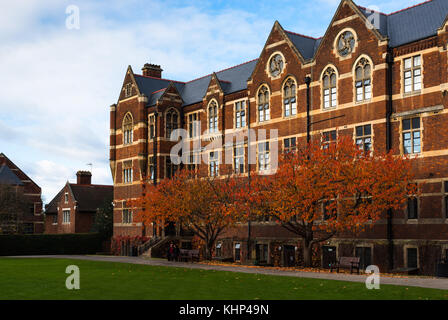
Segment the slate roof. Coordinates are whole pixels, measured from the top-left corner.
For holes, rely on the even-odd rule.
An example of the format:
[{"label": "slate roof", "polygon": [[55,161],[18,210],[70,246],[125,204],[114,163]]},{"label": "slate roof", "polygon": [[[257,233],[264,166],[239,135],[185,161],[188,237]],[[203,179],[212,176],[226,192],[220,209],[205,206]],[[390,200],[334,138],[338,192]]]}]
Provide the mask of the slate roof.
[{"label": "slate roof", "polygon": [[[113,197],[113,186],[99,185],[87,185],[69,184],[70,189],[77,204],[79,212],[94,212],[103,205],[105,201],[109,199],[112,201]],[[61,200],[64,193],[65,185],[64,188],[53,198],[49,204],[45,206],[45,214],[57,214],[57,208],[58,204]]]},{"label": "slate roof", "polygon": [[0,168],[0,184],[9,185],[24,185],[23,183],[14,173],[9,167],[5,165],[1,165]]},{"label": "slate roof", "polygon": [[78,211],[82,212],[86,212],[95,211],[103,205],[104,201],[108,200],[112,201],[113,197],[113,186],[93,185],[86,185],[70,184],[71,189],[76,200],[78,204]]},{"label": "slate roof", "polygon": [[50,203],[45,206],[45,213],[48,214],[57,214],[57,206],[62,196],[64,189],[62,189],[50,202]]},{"label": "slate roof", "polygon": [[[442,25],[446,18],[448,13],[448,0],[433,0],[419,4],[415,6],[392,13],[388,15],[380,12],[380,27],[379,32],[383,35],[389,37],[390,41],[389,43],[391,47],[395,47],[436,35],[438,30]],[[361,11],[366,15],[366,8],[360,7]]]},{"label": "slate roof", "polygon": [[299,34],[289,31],[285,31],[285,32],[291,41],[295,46],[301,54],[305,60],[312,59],[314,56],[318,47],[319,43],[321,42],[321,38],[318,39]]},{"label": "slate roof", "polygon": [[[257,59],[251,61],[223,70],[216,73],[221,85],[226,95],[232,93],[247,89],[247,82],[255,67]],[[211,80],[212,74],[184,83],[182,82],[173,82],[175,86],[181,95],[185,105],[190,105],[202,101]],[[141,92],[149,97],[149,106],[153,106],[163,94],[165,89],[169,86],[170,80],[142,76],[136,74],[135,78]]]},{"label": "slate roof", "polygon": [[[382,35],[389,38],[389,46],[395,47],[436,35],[438,30],[442,25],[448,13],[448,0],[431,0],[421,4],[389,14],[379,13],[379,17],[380,23],[378,31]],[[256,59],[216,73],[225,94],[228,94],[247,89],[247,81],[254,69],[258,60]],[[174,82],[184,102],[184,106],[193,104],[202,101],[212,77],[212,73],[208,75],[185,83],[181,82]],[[170,80],[134,75],[141,92],[149,97],[149,106],[155,105],[169,84]],[[309,60],[314,57],[323,38],[314,38],[288,31],[284,31],[293,44],[301,54],[305,60]],[[357,6],[366,17],[370,15],[365,7]]]}]

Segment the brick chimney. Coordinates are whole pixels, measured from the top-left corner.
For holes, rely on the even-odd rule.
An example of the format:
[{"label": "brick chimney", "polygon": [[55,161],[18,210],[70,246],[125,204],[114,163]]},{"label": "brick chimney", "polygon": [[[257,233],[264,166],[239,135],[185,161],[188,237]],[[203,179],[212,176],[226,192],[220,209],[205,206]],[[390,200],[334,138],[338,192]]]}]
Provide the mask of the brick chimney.
[{"label": "brick chimney", "polygon": [[76,175],[77,175],[77,184],[80,185],[91,185],[91,176],[92,176],[91,172],[87,171],[78,171]]},{"label": "brick chimney", "polygon": [[143,76],[148,76],[157,78],[161,78],[162,76],[162,71],[163,71],[160,66],[161,65],[158,65],[146,63],[142,69],[142,72]]}]

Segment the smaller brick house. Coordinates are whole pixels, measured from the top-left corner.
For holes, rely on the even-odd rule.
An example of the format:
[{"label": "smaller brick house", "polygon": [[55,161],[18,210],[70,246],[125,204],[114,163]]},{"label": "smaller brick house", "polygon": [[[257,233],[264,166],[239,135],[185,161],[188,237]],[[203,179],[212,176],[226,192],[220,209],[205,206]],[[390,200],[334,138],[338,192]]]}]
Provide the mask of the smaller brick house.
[{"label": "smaller brick house", "polygon": [[86,233],[90,232],[94,221],[95,213],[108,201],[112,201],[113,197],[113,186],[103,185],[95,185],[91,184],[91,173],[87,171],[77,171],[77,184],[67,182],[65,186],[60,191],[45,207],[45,234],[68,233]]},{"label": "smaller brick house", "polygon": [[0,233],[19,233],[24,234],[43,233],[44,225],[42,211],[41,188],[33,181],[17,166],[4,154],[0,152],[0,187],[7,186],[14,189],[16,193],[21,193],[23,202],[23,212],[14,212],[18,215],[17,220],[17,225],[12,229],[9,227],[0,225]]}]

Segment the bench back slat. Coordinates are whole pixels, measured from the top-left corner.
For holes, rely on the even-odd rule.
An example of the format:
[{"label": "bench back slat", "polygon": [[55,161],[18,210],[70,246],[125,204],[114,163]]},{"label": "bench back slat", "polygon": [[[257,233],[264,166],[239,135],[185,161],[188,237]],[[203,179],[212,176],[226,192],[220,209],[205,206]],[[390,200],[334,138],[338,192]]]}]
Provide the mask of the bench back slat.
[{"label": "bench back slat", "polygon": [[351,266],[352,264],[356,264],[355,265],[360,263],[360,258],[358,257],[340,257],[339,260],[339,265],[344,266]]}]

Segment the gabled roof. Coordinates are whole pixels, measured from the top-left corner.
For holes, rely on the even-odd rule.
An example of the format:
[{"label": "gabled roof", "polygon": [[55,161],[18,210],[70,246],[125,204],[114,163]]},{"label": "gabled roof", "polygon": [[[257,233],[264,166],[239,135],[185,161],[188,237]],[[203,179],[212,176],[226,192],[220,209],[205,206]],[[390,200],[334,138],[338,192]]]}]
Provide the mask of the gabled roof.
[{"label": "gabled roof", "polygon": [[[374,31],[377,36],[383,38],[389,38],[389,47],[395,47],[436,35],[439,28],[443,25],[448,13],[448,0],[432,0],[389,14],[379,13],[379,29]],[[217,76],[224,93],[228,94],[247,89],[247,81],[255,69],[258,59],[251,61],[217,72]],[[173,81],[184,102],[184,106],[201,102],[208,88],[212,74],[184,83]],[[141,93],[147,95],[149,99],[149,106],[155,105],[162,96],[164,91],[172,80],[154,78],[135,74],[135,79]],[[308,61],[314,59],[323,38],[315,38],[284,30],[286,35],[303,58]],[[366,8],[356,5],[350,0],[350,4],[359,14],[364,15],[363,19],[368,19],[371,14]]]},{"label": "gabled roof", "polygon": [[[184,83],[182,82],[143,76],[135,74],[135,78],[141,92],[149,97],[149,106],[153,106],[160,99],[170,82],[172,82],[180,94],[184,102],[183,106],[201,102],[208,88],[212,75],[212,74]],[[247,89],[247,81],[251,74],[255,66],[257,60],[253,60],[221,71],[216,72],[218,79],[225,94],[228,94]]]},{"label": "gabled roof", "polygon": [[0,168],[0,184],[9,185],[24,185],[23,183],[7,165],[1,165]]},{"label": "gabled roof", "polygon": [[[391,47],[395,47],[419,40],[427,38],[431,36],[437,35],[437,30],[441,27],[447,16],[448,12],[448,0],[430,0],[402,10],[389,14],[380,13],[380,27],[379,32],[383,35],[388,37],[390,41],[389,44]],[[366,15],[366,9],[362,7],[359,7],[362,12]]]},{"label": "gabled roof", "polygon": [[71,189],[74,197],[77,202],[78,207],[78,211],[83,212],[94,212],[104,204],[106,200],[112,201],[113,197],[113,186],[97,185],[86,185],[70,184]]},{"label": "gabled roof", "polygon": [[58,202],[59,202],[62,196],[64,189],[64,188],[59,191],[59,192],[50,202],[50,203],[45,206],[45,213],[48,214],[57,214],[58,210],[57,209]]},{"label": "gabled roof", "polygon": [[[70,191],[74,199],[77,203],[78,209],[77,207],[78,212],[94,212],[103,205],[106,200],[113,200],[113,186],[101,185],[82,185],[67,183]],[[54,198],[45,207],[45,214],[57,214],[57,208],[58,204],[62,199],[63,193],[64,195],[65,185]]]},{"label": "gabled roof", "polygon": [[285,30],[285,32],[288,37],[294,45],[299,51],[305,60],[312,59],[314,56],[318,47],[319,43],[320,43],[322,38],[314,38]]}]

